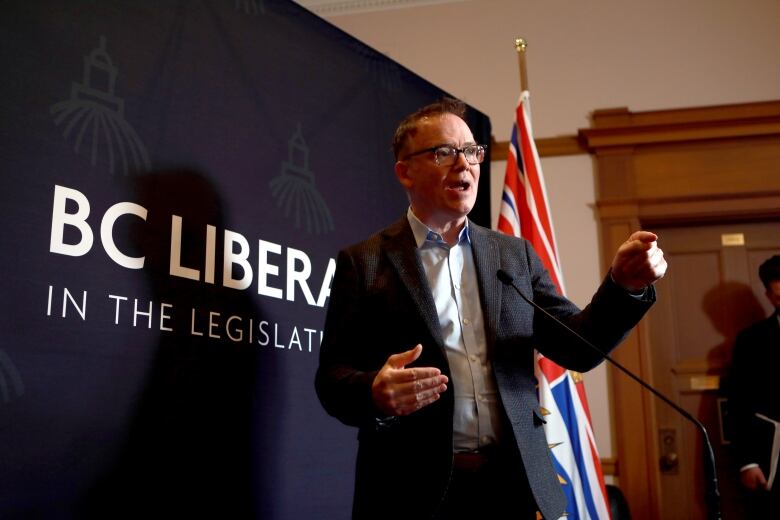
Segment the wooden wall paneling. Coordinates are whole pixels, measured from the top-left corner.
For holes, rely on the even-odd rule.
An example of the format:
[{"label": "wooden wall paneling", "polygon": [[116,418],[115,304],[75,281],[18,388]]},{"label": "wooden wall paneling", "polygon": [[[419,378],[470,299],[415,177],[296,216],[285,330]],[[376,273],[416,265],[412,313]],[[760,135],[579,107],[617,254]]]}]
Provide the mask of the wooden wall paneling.
[{"label": "wooden wall paneling", "polygon": [[[592,128],[579,130],[579,139],[596,158],[597,205],[605,272],[618,245],[634,230],[660,225],[688,225],[709,222],[780,220],[780,100],[746,104],[633,113],[624,108],[594,111]],[[655,398],[612,367],[609,371],[613,401],[613,420],[616,431],[618,483],[628,500],[634,519],[673,518],[675,512],[661,511],[658,436]],[[651,329],[651,316],[646,317],[613,356],[620,362],[646,380],[653,384]]]},{"label": "wooden wall paneling", "polygon": [[[608,372],[611,385],[612,415],[618,433],[616,451],[619,470],[618,484],[630,505],[631,511],[645,511],[651,519],[657,517],[659,482],[655,473],[646,461],[648,457],[656,459],[653,423],[645,418],[654,414],[650,395],[634,381],[611,366]],[[602,248],[606,271],[617,249],[639,225],[635,209],[628,206],[623,218],[614,218],[602,223]],[[644,321],[627,337],[622,346],[613,352],[612,357],[619,363],[635,374],[645,374],[650,355],[646,351],[647,342],[641,340],[645,323]]]}]

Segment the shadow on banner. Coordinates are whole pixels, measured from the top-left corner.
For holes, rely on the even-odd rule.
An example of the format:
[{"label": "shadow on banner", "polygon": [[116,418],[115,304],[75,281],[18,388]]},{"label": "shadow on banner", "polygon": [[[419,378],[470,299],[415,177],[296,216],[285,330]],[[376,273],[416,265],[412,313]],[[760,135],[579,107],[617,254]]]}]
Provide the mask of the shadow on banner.
[{"label": "shadow on banner", "polygon": [[[131,244],[121,246],[123,250],[134,250],[145,257],[153,302],[168,302],[172,313],[180,309],[192,309],[191,315],[179,317],[191,324],[190,330],[177,329],[163,335],[153,357],[130,424],[115,464],[90,492],[84,507],[84,518],[146,518],[159,515],[173,517],[256,518],[259,510],[272,507],[270,493],[279,462],[270,451],[259,456],[265,463],[255,466],[256,450],[272,444],[261,441],[275,436],[274,425],[286,403],[278,399],[266,401],[260,411],[254,395],[266,395],[279,383],[273,357],[260,362],[257,348],[247,348],[243,335],[251,333],[243,322],[230,331],[237,342],[208,340],[209,330],[198,325],[210,323],[206,305],[220,300],[220,315],[241,317],[262,315],[262,310],[243,291],[224,299],[224,289],[212,284],[193,284],[187,279],[169,276],[170,213],[182,217],[181,265],[198,265],[206,248],[206,226],[226,229],[219,195],[207,179],[192,171],[150,173],[137,177],[137,202],[149,211],[144,229],[128,229]],[[214,270],[223,271],[219,254]]]}]

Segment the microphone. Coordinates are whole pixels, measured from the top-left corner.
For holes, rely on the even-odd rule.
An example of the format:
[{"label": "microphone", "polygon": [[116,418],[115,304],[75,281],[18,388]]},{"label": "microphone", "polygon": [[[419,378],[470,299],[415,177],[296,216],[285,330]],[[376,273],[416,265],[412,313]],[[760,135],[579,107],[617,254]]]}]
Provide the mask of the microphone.
[{"label": "microphone", "polygon": [[683,417],[693,423],[703,436],[705,443],[708,464],[706,468],[709,479],[709,484],[707,488],[709,516],[712,520],[721,520],[720,503],[720,497],[714,452],[706,429],[700,421],[688,412],[615,360],[604,351],[585,338],[524,294],[515,282],[513,276],[500,268],[497,272],[497,278],[504,284],[511,287],[529,304],[597,353],[644,388],[675,410]]}]

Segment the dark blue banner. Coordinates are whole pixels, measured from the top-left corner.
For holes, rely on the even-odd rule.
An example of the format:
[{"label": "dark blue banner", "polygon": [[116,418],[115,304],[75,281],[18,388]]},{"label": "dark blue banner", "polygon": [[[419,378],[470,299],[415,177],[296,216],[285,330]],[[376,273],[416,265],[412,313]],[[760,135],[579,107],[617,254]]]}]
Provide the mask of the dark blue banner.
[{"label": "dark blue banner", "polygon": [[[295,4],[270,0],[158,1],[16,1],[3,3],[0,57],[0,190],[3,229],[0,269],[4,277],[0,313],[0,518],[148,518],[164,514],[267,519],[348,518],[351,505],[356,432],[324,414],[312,388],[336,251],[399,218],[408,203],[392,171],[391,136],[400,118],[445,93]],[[482,169],[482,195],[472,217],[489,226],[489,162]],[[490,126],[486,116],[473,111],[469,121],[479,141],[490,142]],[[459,67],[457,56],[441,56]]]}]

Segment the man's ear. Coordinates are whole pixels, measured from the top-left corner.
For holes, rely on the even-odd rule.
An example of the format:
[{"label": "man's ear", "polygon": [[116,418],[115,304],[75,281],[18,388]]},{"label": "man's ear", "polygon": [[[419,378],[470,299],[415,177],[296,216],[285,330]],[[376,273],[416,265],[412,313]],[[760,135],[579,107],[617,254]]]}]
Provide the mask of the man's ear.
[{"label": "man's ear", "polygon": [[395,173],[397,178],[404,188],[410,188],[412,184],[412,180],[408,174],[409,166],[407,162],[403,161],[397,161],[395,164]]}]

